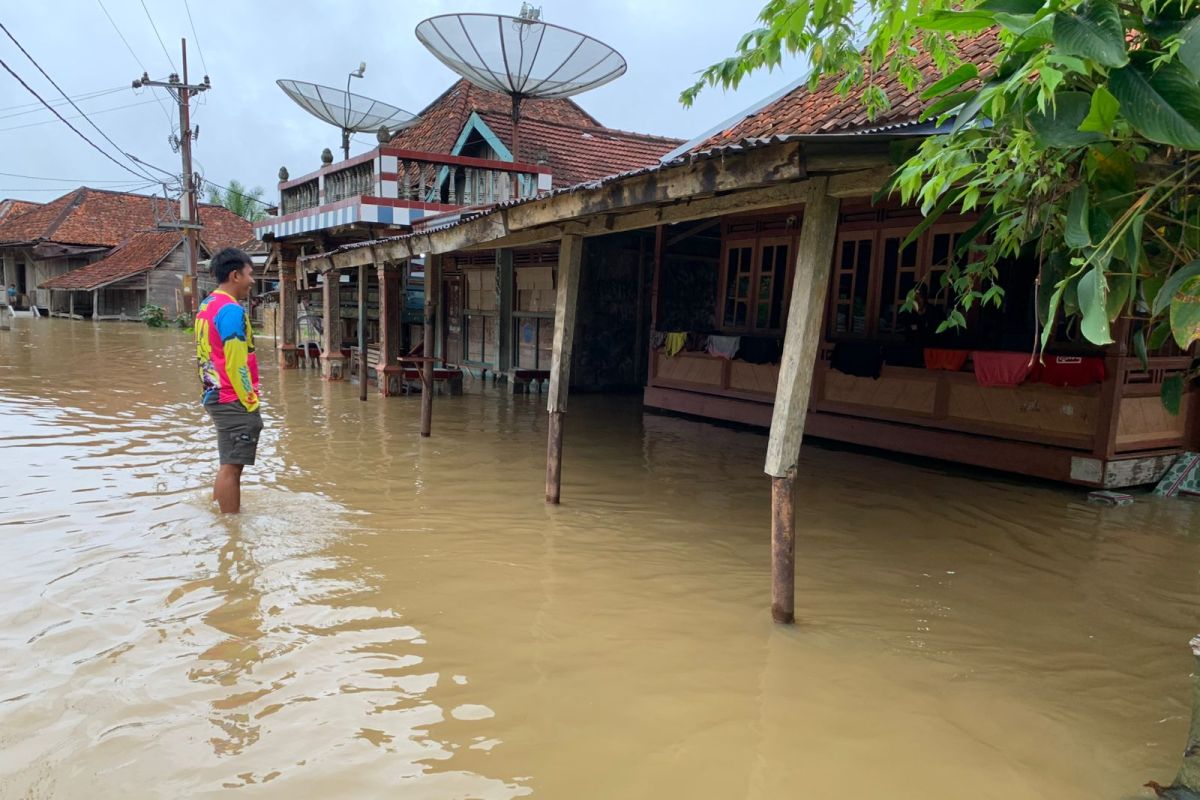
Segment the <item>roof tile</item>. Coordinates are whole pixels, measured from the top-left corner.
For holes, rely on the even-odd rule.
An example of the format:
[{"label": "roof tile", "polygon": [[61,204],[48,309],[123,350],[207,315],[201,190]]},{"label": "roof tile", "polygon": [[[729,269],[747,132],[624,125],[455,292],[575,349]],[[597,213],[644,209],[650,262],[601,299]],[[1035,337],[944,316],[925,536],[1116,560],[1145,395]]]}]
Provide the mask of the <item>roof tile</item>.
[{"label": "roof tile", "polygon": [[40,285],[42,289],[92,290],[155,268],[184,241],[178,231],[154,231],[136,234],[121,244],[103,259],[51,279]]},{"label": "roof tile", "polygon": [[[842,133],[915,122],[927,104],[920,97],[920,89],[939,79],[931,57],[925,53],[915,62],[925,79],[916,92],[908,92],[894,75],[885,76],[880,85],[889,99],[890,107],[874,119],[869,119],[863,101],[864,84],[854,88],[843,97],[837,90],[838,76],[824,77],[811,92],[805,83],[769,104],[747,115],[725,130],[708,137],[691,149],[698,151],[746,139],[777,135],[827,133]],[[980,67],[982,72],[990,71],[1000,50],[1000,43],[994,31],[986,31],[976,35],[963,38],[958,42],[960,57]]]},{"label": "roof tile", "polygon": [[[154,197],[81,187],[55,200],[15,216],[0,219],[0,245],[44,241],[75,245],[116,246],[137,232],[155,230]],[[213,251],[242,242],[253,233],[250,223],[220,206],[200,204],[200,218],[205,227],[201,232],[201,239],[207,248]]]},{"label": "roof tile", "polygon": [[[607,129],[570,99],[524,100],[521,109],[521,144],[517,160],[527,163],[548,163],[553,173],[553,186],[560,187],[650,165],[680,144],[682,140]],[[472,112],[476,113],[511,151],[511,101],[508,96],[479,88],[462,78],[421,112],[421,121],[413,127],[398,132],[391,142],[394,146],[434,153],[451,153]]]}]

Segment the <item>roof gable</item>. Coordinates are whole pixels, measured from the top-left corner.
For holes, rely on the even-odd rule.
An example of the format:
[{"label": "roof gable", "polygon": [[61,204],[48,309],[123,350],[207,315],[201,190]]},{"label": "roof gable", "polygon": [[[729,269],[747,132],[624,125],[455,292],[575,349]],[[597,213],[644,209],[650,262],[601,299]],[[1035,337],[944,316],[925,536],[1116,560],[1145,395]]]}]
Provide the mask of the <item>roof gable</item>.
[{"label": "roof gable", "polygon": [[[808,89],[807,80],[801,80],[781,94],[751,108],[723,124],[723,128],[704,134],[688,143],[678,153],[698,151],[747,139],[780,135],[860,132],[915,124],[930,101],[920,99],[921,90],[938,79],[931,57],[926,54],[919,57],[916,64],[925,79],[915,92],[908,92],[894,75],[885,76],[880,85],[888,98],[891,107],[873,119],[869,119],[863,101],[864,84],[853,88],[843,97],[837,90],[838,76],[825,76],[812,91]],[[993,66],[1000,49],[1000,42],[994,31],[985,31],[973,36],[959,38],[958,45],[960,57],[976,65],[986,74]]]},{"label": "roof gable", "polygon": [[42,204],[35,202],[16,199],[5,199],[0,202],[0,221],[10,218],[14,218],[29,211],[39,208]]},{"label": "roof gable", "polygon": [[[398,132],[391,141],[392,145],[407,149],[449,154],[472,113],[494,112],[511,113],[511,100],[508,96],[477,87],[465,79],[459,79],[419,113],[420,121],[415,125]],[[536,120],[580,125],[599,126],[599,122],[570,99],[529,99],[522,102],[521,110],[522,120]]]}]

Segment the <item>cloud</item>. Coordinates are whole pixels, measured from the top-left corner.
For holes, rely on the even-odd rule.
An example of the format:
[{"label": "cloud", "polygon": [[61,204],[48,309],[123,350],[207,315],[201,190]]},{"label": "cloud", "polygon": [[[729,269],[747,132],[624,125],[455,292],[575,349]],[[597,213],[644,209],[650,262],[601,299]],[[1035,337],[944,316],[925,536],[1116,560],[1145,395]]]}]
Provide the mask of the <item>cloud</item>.
[{"label": "cloud", "polygon": [[[340,87],[360,60],[368,63],[365,78],[354,81],[353,90],[418,112],[457,78],[423,49],[412,34],[417,22],[430,15],[461,11],[516,14],[519,2],[417,0],[338,3],[274,0],[189,0],[195,26],[193,34],[182,0],[146,0],[163,46],[138,0],[66,0],[56,4],[15,3],[6,9],[4,24],[69,95],[126,86],[145,69],[160,78],[179,66],[180,38],[188,38],[190,78],[197,82],[207,69],[213,85],[197,102],[193,121],[202,129],[194,154],[206,177],[223,184],[231,179],[266,187],[266,198],[274,199],[277,168],[286,165],[294,176],[318,167],[322,148],[338,149],[340,134],[297,107],[275,86],[275,79],[287,76]],[[799,76],[795,62],[781,73],[755,75],[735,94],[706,91],[691,110],[680,107],[676,97],[700,69],[729,54],[741,33],[753,26],[758,4],[738,2],[543,0],[543,20],[583,31],[616,47],[628,59],[629,71],[620,79],[575,99],[587,110],[610,127],[688,138],[701,132]],[[134,178],[98,154],[60,123],[0,132],[6,172],[42,177],[120,181]],[[179,171],[179,159],[167,139],[178,126],[177,109],[161,89],[161,102],[96,115],[94,122],[125,150],[165,169]],[[72,185],[0,175],[0,196],[46,201]],[[62,99],[10,41],[0,39],[0,57],[48,100]],[[0,73],[0,115],[22,110],[10,108],[34,101],[7,73]],[[138,97],[132,88],[79,103],[86,112],[149,99],[148,89]],[[52,119],[45,109],[0,121],[0,128]],[[74,123],[96,143],[112,150],[85,120]],[[352,152],[373,146],[374,136],[360,135]],[[132,54],[103,13],[101,1],[133,50]],[[59,107],[66,117],[77,113],[67,105]]]}]

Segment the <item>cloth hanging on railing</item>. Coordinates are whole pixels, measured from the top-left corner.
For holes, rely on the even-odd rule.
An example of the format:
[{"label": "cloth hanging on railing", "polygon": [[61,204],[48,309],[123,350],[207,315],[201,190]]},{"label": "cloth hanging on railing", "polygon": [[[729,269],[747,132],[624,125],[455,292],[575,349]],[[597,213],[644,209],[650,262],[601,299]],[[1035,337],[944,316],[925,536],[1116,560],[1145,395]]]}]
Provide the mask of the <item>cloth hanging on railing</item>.
[{"label": "cloth hanging on railing", "polygon": [[876,342],[839,342],[834,345],[830,363],[831,368],[848,375],[876,379],[880,377],[883,364],[882,347]]},{"label": "cloth hanging on railing", "polygon": [[665,336],[664,348],[666,357],[672,357],[685,348],[688,335],[686,332],[667,332]]},{"label": "cloth hanging on railing", "polygon": [[1034,381],[1061,387],[1078,387],[1104,382],[1106,374],[1104,358],[1098,357],[1056,356],[1047,356],[1042,364],[1037,365],[1034,369]]},{"label": "cloth hanging on railing", "polygon": [[960,371],[964,366],[970,353],[966,350],[930,348],[925,348],[923,353],[925,368],[931,370]]},{"label": "cloth hanging on railing", "polygon": [[1027,353],[995,351],[973,351],[971,357],[974,364],[974,371],[979,385],[986,387],[1013,387],[1021,384],[1029,375],[1032,369],[1032,357]]},{"label": "cloth hanging on railing", "polygon": [[706,352],[711,355],[729,360],[735,358],[740,345],[740,336],[726,336],[714,335],[707,338]]}]

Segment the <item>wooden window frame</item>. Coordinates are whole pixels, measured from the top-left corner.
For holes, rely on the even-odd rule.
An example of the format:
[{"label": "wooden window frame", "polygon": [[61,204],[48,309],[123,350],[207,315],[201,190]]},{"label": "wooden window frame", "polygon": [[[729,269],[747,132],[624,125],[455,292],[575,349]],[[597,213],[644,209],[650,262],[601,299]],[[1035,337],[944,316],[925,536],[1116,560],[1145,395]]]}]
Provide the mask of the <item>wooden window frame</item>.
[{"label": "wooden window frame", "polygon": [[[798,244],[799,214],[792,228],[779,231],[762,231],[760,222],[753,230],[729,231],[731,224],[748,224],[745,220],[728,221],[723,228],[716,311],[716,329],[724,334],[737,335],[782,336],[786,328]],[[787,248],[783,278],[784,290],[778,327],[757,327],[757,314],[759,303],[758,292],[762,277],[762,261],[765,248],[783,245]],[[749,292],[746,298],[746,323],[742,326],[726,324],[725,313],[728,298],[729,260],[730,251],[736,249],[750,249]],[[780,276],[774,276],[772,280],[778,280]]]}]

